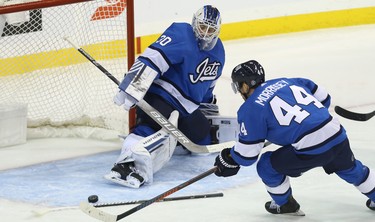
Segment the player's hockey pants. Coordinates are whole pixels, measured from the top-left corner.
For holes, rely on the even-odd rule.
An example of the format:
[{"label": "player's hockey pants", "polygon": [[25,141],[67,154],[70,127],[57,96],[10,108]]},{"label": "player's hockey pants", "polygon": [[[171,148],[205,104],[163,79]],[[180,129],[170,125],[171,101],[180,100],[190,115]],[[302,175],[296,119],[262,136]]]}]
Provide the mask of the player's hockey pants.
[{"label": "player's hockey pants", "polygon": [[307,171],[316,167],[323,167],[327,174],[336,173],[339,177],[355,186],[364,194],[373,200],[375,200],[375,175],[365,166],[358,160],[355,159],[350,147],[348,139],[335,146],[326,152],[316,155],[299,155],[294,152],[294,148],[291,146],[284,146],[273,152],[267,152],[262,155],[257,164],[257,171],[262,180],[265,184],[268,191],[272,198],[277,204],[281,205],[287,202],[287,198],[292,193],[290,186],[288,176],[297,177]]}]

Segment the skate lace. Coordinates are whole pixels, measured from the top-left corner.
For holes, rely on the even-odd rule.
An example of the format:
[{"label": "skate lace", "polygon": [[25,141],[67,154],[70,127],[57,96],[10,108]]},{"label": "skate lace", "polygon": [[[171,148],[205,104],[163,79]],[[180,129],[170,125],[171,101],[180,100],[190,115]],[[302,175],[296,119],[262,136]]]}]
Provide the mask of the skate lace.
[{"label": "skate lace", "polygon": [[272,200],[269,207],[271,209],[276,209],[279,214],[280,212],[280,207],[277,203],[276,205],[276,202]]}]

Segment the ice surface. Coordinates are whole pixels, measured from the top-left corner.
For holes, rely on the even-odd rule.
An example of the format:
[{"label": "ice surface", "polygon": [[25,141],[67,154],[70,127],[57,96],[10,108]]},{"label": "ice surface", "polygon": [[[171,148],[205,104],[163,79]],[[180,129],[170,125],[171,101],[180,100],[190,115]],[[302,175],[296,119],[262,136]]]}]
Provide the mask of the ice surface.
[{"label": "ice surface", "polygon": [[[81,221],[96,221],[77,209],[56,211],[37,218],[31,211],[48,206],[71,206],[93,194],[98,194],[100,199],[122,201],[147,198],[151,198],[212,167],[214,155],[187,157],[174,157],[170,163],[156,175],[156,183],[152,186],[146,186],[137,191],[108,184],[101,176],[109,170],[119,150],[119,143],[79,139],[50,139],[33,139],[26,144],[0,149],[0,209],[1,221],[11,222],[30,221]],[[310,78],[327,88],[332,97],[332,105],[338,105],[356,111],[370,112],[375,108],[374,84],[375,32],[375,25],[368,25],[346,28],[321,30],[283,35],[224,42],[226,50],[226,63],[223,76],[218,83],[216,92],[222,114],[233,116],[242,102],[241,98],[230,91],[230,73],[234,66],[249,59],[257,59],[265,68],[267,78],[286,77],[305,77]],[[222,179],[212,175],[174,194],[178,195],[211,192],[224,192],[224,197],[206,199],[156,203],[133,214],[123,220],[137,222],[150,221],[155,222],[184,221],[188,222],[207,221],[221,222],[276,221],[374,221],[375,212],[368,210],[365,204],[367,198],[352,186],[339,179],[336,175],[327,175],[319,168],[311,170],[300,177],[291,179],[294,195],[306,214],[303,218],[270,215],[264,209],[264,203],[270,199],[263,184],[257,177],[254,168],[242,169],[240,174],[231,178]],[[347,130],[355,156],[370,168],[375,169],[375,140],[373,136],[375,131],[375,118],[365,122],[356,122],[339,117],[341,122]],[[109,212],[120,214],[134,206],[104,208]]]}]

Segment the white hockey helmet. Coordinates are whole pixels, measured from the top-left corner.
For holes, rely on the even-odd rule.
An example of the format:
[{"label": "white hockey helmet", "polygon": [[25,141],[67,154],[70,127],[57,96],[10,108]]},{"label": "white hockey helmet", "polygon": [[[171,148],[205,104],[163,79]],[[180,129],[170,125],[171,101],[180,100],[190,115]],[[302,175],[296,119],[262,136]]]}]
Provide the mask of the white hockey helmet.
[{"label": "white hockey helmet", "polygon": [[193,16],[192,25],[194,33],[199,42],[199,46],[201,50],[209,51],[209,50],[213,49],[217,42],[220,31],[221,25],[221,18],[219,10],[215,7],[211,5],[205,5],[196,12]]}]

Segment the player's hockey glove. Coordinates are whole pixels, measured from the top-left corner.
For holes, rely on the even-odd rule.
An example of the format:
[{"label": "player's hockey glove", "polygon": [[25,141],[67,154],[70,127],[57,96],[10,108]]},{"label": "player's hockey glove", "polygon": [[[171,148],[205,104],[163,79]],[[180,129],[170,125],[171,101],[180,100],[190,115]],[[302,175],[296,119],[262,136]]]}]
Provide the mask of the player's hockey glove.
[{"label": "player's hockey glove", "polygon": [[240,167],[232,158],[230,154],[230,148],[226,148],[221,151],[221,153],[216,157],[215,161],[214,166],[217,166],[217,169],[214,174],[220,177],[227,177],[232,176],[237,174],[240,168]]}]

